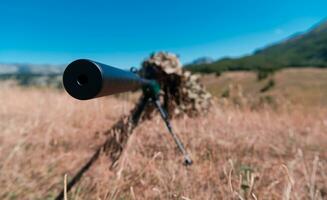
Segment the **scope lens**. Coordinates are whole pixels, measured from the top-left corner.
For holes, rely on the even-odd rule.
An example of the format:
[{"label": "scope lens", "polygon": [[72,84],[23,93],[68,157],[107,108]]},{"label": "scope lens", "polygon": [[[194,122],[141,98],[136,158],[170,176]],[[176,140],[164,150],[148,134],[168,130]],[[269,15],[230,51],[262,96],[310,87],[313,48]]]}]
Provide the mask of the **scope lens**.
[{"label": "scope lens", "polygon": [[82,86],[88,83],[88,77],[84,74],[82,74],[77,77],[77,81],[78,85]]}]

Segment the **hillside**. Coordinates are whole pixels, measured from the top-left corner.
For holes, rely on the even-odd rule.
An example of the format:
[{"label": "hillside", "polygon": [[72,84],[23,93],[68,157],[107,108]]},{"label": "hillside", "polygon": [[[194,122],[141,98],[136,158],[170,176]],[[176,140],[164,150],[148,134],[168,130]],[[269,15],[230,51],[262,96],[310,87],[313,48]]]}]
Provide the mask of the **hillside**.
[{"label": "hillside", "polygon": [[290,68],[288,69],[282,69],[275,73],[273,77],[270,77],[265,80],[258,81],[256,73],[247,71],[240,71],[226,72],[218,77],[212,74],[204,75],[201,79],[201,81],[210,92],[220,101],[228,100],[242,106],[256,108],[263,106],[263,104],[269,104],[270,106],[287,107],[289,104],[294,105],[301,105],[309,108],[314,107],[322,107],[327,108],[327,69],[315,68]]},{"label": "hillside", "polygon": [[261,70],[274,71],[282,68],[291,67],[301,67],[305,66],[320,67],[327,67],[327,21],[326,21],[315,26],[305,33],[300,34],[296,34],[283,41],[258,50],[251,55],[235,59],[231,58],[224,58],[212,63],[206,64],[192,64],[185,66],[185,67],[194,72],[211,73],[219,73],[224,71],[247,70],[251,70],[256,71]]}]

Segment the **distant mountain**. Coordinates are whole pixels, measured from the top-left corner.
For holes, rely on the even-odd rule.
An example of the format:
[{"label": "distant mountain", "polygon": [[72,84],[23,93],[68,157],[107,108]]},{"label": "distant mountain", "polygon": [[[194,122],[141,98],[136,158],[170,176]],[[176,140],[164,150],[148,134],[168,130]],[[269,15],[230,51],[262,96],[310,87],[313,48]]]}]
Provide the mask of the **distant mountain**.
[{"label": "distant mountain", "polygon": [[64,66],[62,65],[44,65],[24,64],[0,64],[0,75],[7,74],[33,74],[46,75],[59,74],[63,72],[64,68]]},{"label": "distant mountain", "polygon": [[327,67],[327,20],[315,26],[305,33],[296,34],[280,42],[255,51],[252,55],[236,58],[224,58],[208,64],[194,64],[194,63],[184,66],[194,72],[201,72],[206,73],[227,71],[236,70],[275,70],[287,67],[303,67],[307,66],[320,67]]},{"label": "distant mountain", "polygon": [[61,87],[61,77],[64,70],[64,65],[45,65],[23,64],[0,64],[0,80],[16,80],[19,84],[24,85],[29,85],[48,86],[50,85],[56,87]]},{"label": "distant mountain", "polygon": [[189,63],[193,65],[206,64],[210,64],[214,62],[214,59],[213,59],[209,57],[203,57],[199,58],[195,60],[191,63]]}]

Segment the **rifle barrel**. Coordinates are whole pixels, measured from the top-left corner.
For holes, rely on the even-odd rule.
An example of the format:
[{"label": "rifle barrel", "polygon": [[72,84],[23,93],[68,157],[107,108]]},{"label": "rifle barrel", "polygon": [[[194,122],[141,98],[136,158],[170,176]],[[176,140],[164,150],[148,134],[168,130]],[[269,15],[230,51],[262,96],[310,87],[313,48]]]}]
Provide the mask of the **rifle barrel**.
[{"label": "rifle barrel", "polygon": [[149,83],[149,81],[145,79],[140,78],[137,74],[127,71],[123,70],[107,65],[87,59],[80,59],[74,61],[68,65],[64,72],[63,77],[63,84],[66,91],[73,97],[80,100],[86,100],[99,97],[130,91],[136,90]]}]

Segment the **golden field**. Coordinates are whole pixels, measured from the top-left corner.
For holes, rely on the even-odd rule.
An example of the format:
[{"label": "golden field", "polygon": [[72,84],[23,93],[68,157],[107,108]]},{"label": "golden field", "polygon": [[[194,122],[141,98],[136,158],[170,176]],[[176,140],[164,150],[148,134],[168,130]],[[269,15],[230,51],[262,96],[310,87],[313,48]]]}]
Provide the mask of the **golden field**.
[{"label": "golden field", "polygon": [[[279,105],[293,104],[304,106],[310,109],[313,107],[327,107],[327,69],[311,68],[291,68],[281,70],[266,79],[259,81],[257,79],[256,73],[250,72],[227,72],[218,77],[214,75],[207,75],[202,78],[202,81],[211,93],[218,97],[219,97],[231,87],[239,86],[238,95],[249,101],[254,101],[266,96],[272,96],[275,100],[280,101]],[[274,80],[275,84],[272,88],[265,92],[260,92],[260,90],[264,88],[270,80]],[[234,93],[236,92],[234,88]],[[235,95],[230,96],[235,97]]]},{"label": "golden field", "polygon": [[[184,142],[194,161],[191,167],[182,166],[182,158],[159,116],[140,125],[130,138],[127,147],[116,168],[109,170],[110,160],[103,154],[68,195],[68,199],[98,200],[111,199],[283,199],[327,199],[327,71],[320,69],[293,69],[279,72],[274,75],[276,86],[264,93],[257,92],[266,82],[257,82],[254,74],[241,72],[223,74],[221,77],[207,76],[203,81],[207,88],[219,97],[231,85],[239,85],[236,93],[223,101],[217,97],[215,106],[205,115],[194,118],[173,119],[172,123],[176,131]],[[103,133],[113,125],[123,114],[127,114],[134,104],[128,96],[101,98],[89,101],[76,101],[63,91],[43,88],[24,88],[6,83],[1,83],[0,91],[0,199],[54,199],[63,186],[64,174],[71,178],[75,173],[93,153],[106,137]],[[258,104],[255,98],[268,94],[275,100],[272,106],[268,103]],[[239,98],[238,103],[232,102],[234,97]]]}]

